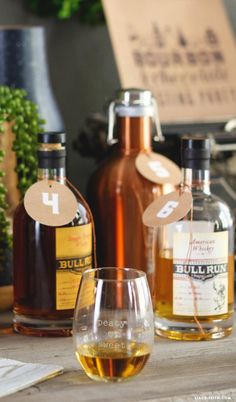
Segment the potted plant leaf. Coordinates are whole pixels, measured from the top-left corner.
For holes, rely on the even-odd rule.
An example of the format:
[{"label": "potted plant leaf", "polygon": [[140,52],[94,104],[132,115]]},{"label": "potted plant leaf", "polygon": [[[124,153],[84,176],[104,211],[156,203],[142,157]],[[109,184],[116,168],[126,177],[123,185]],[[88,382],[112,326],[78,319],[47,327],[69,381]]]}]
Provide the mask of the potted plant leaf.
[{"label": "potted plant leaf", "polygon": [[27,189],[36,179],[36,167],[37,163],[36,156],[37,133],[43,130],[44,121],[40,117],[36,105],[28,99],[25,91],[21,89],[16,89],[5,86],[0,86],[0,310],[6,309],[10,307],[12,303],[12,295],[13,291],[12,286],[12,219],[14,210]]},{"label": "potted plant leaf", "polygon": [[78,15],[79,19],[83,22],[91,24],[95,24],[99,23],[104,22],[104,16],[103,11],[102,4],[101,0],[48,0],[44,1],[40,0],[25,0],[30,9],[40,16],[54,16],[59,19],[68,19],[75,15]]}]

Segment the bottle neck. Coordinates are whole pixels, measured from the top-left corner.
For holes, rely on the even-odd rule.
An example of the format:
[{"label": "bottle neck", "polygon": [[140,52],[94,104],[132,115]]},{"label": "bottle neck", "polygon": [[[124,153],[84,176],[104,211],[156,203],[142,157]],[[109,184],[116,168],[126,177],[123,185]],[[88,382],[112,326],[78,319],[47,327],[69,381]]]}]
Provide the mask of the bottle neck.
[{"label": "bottle neck", "polygon": [[38,168],[38,181],[43,180],[52,180],[57,181],[63,184],[65,183],[66,179],[66,171],[65,167],[61,167],[59,168]]},{"label": "bottle neck", "polygon": [[209,195],[210,193],[210,171],[207,169],[202,170],[198,169],[184,168],[182,169],[183,179],[183,184],[190,188],[193,193],[204,193]]},{"label": "bottle neck", "polygon": [[120,115],[117,119],[118,131],[118,137],[121,151],[127,155],[139,153],[141,151],[151,151],[152,131],[152,122],[151,117],[147,116],[141,117],[132,117],[126,116],[122,117]]}]

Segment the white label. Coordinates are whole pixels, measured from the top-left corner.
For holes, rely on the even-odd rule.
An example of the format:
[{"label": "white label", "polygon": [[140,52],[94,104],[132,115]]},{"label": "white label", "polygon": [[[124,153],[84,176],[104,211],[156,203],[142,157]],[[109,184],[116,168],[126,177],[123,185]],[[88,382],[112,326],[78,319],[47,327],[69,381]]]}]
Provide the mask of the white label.
[{"label": "white label", "polygon": [[228,231],[216,233],[174,233],[173,256],[173,314],[185,316],[207,316],[224,314],[228,312]]}]

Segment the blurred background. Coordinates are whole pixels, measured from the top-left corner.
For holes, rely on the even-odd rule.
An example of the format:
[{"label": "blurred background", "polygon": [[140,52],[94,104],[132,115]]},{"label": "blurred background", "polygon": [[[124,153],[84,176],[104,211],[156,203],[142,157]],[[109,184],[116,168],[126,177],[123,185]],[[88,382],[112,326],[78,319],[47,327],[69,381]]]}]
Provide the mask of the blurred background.
[{"label": "blurred background", "polygon": [[[105,23],[94,25],[83,23],[75,16],[67,21],[49,17],[38,17],[27,9],[23,0],[0,0],[0,25],[41,25],[46,28],[48,57],[52,86],[63,118],[68,136],[68,176],[80,189],[85,194],[87,180],[94,168],[95,162],[91,159],[81,157],[72,147],[72,141],[76,139],[79,130],[90,113],[102,111],[106,98],[112,96],[114,92],[119,86],[119,79],[107,28]],[[236,34],[236,0],[225,0],[224,3],[234,31]]]},{"label": "blurred background", "polygon": [[72,182],[78,186],[83,193],[94,164],[93,160],[81,157],[77,152],[72,149],[71,142],[77,137],[78,133],[86,118],[91,112],[102,111],[106,96],[112,96],[115,89],[119,87],[119,80],[108,32],[105,22],[98,25],[90,25],[80,22],[76,16],[66,21],[60,21],[55,18],[41,17],[36,16],[26,8],[21,0],[0,0],[0,25],[40,25],[46,27],[48,58],[52,85],[65,125],[68,136],[68,174]]}]

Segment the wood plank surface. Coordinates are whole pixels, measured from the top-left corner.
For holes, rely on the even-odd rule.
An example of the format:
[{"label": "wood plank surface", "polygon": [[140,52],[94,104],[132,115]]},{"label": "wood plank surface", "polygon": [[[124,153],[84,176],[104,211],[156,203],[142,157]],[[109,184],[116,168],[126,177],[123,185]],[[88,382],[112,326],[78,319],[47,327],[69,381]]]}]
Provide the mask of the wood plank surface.
[{"label": "wood plank surface", "polygon": [[107,384],[94,382],[85,375],[75,357],[71,338],[34,338],[11,333],[0,335],[0,357],[35,363],[56,364],[64,366],[65,370],[64,374],[12,395],[1,399],[4,402],[38,402],[42,401],[53,402],[128,402],[136,401],[143,402],[174,402],[208,400],[236,401],[236,333],[224,339],[215,341],[187,342],[179,342],[156,338],[155,346],[152,355],[143,372],[132,380],[118,384]]}]

